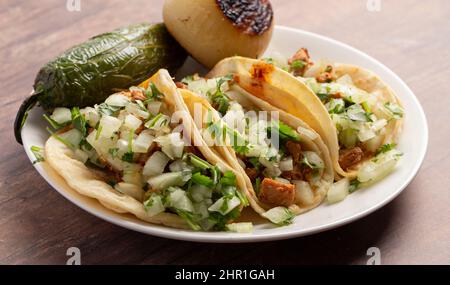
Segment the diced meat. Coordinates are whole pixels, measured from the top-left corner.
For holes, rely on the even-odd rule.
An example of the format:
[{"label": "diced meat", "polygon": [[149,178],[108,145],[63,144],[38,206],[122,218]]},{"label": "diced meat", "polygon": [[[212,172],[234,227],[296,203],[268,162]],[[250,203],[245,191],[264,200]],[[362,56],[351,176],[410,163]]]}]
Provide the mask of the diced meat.
[{"label": "diced meat", "polygon": [[182,82],[176,82],[176,84],[177,88],[182,89],[188,89],[188,86]]},{"label": "diced meat", "polygon": [[74,128],[73,124],[69,124],[65,126],[57,131],[58,134],[61,134],[66,132]]},{"label": "diced meat", "polygon": [[254,181],[258,176],[258,171],[254,168],[246,168],[245,171],[247,175],[250,179],[252,181]]},{"label": "diced meat", "polygon": [[202,158],[203,156],[201,152],[194,146],[190,145],[189,145],[185,147],[185,152],[187,153],[191,153],[197,156]]},{"label": "diced meat", "polygon": [[263,182],[262,180],[259,196],[259,198],[262,202],[279,206],[289,206],[293,204],[295,199],[295,186],[292,184],[288,184],[284,183],[268,178],[264,178]]},{"label": "diced meat", "polygon": [[295,165],[293,170],[289,171],[286,171],[282,172],[281,177],[282,177],[289,180],[303,180],[303,173],[301,168],[298,164],[296,165]]},{"label": "diced meat", "polygon": [[303,76],[306,70],[313,64],[310,58],[308,50],[305,48],[301,48],[288,60],[291,70],[291,72],[293,72],[295,76]]},{"label": "diced meat", "polygon": [[147,98],[146,97],[142,91],[140,90],[131,90],[131,98],[133,98],[135,100],[139,100],[143,101]]},{"label": "diced meat", "polygon": [[344,98],[343,94],[340,92],[336,92],[336,93],[331,95],[332,98],[337,99]]},{"label": "diced meat", "polygon": [[364,154],[361,148],[359,147],[354,147],[354,148],[342,150],[340,151],[339,162],[340,166],[345,170],[351,168],[356,165],[363,160]]},{"label": "diced meat", "polygon": [[139,135],[144,129],[145,128],[144,124],[142,124],[135,130],[135,134]]},{"label": "diced meat", "polygon": [[301,157],[302,153],[301,144],[297,142],[292,141],[288,141],[286,144],[287,151],[291,154],[292,157],[294,162],[295,163],[299,161]]},{"label": "diced meat", "polygon": [[336,80],[336,75],[334,71],[334,69],[332,65],[328,65],[323,72],[322,72],[318,75],[316,77],[317,82],[324,83],[328,83],[333,81]]}]

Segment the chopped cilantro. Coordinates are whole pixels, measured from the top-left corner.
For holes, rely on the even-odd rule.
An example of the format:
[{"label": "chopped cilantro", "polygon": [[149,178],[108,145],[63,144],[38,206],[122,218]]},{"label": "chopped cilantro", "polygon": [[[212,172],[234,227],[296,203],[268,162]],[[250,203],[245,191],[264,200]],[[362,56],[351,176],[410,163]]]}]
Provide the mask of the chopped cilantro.
[{"label": "chopped cilantro", "polygon": [[30,150],[34,155],[36,159],[36,160],[33,161],[33,165],[34,164],[45,161],[45,159],[43,153],[43,149],[41,147],[35,146],[31,146]]},{"label": "chopped cilantro", "polygon": [[202,185],[209,187],[213,187],[214,185],[214,184],[213,180],[209,177],[200,173],[201,172],[196,172],[198,173],[194,173],[191,178],[192,181],[197,184]]},{"label": "chopped cilantro", "polygon": [[86,136],[87,132],[86,124],[87,124],[85,117],[80,112],[80,111],[79,107],[73,107],[71,111],[72,123],[74,127],[82,133],[83,137]]},{"label": "chopped cilantro", "polygon": [[186,222],[192,230],[198,231],[201,230],[201,226],[196,222],[194,221],[194,217],[193,213],[184,210],[176,209],[175,210],[175,211],[179,217],[180,216],[183,220],[187,221]]},{"label": "chopped cilantro", "polygon": [[359,187],[361,182],[359,180],[355,179],[350,182],[349,191],[349,193],[352,193],[358,190]]},{"label": "chopped cilantro", "polygon": [[134,159],[134,153],[132,152],[127,152],[123,154],[122,159],[123,161],[127,162],[132,163]]},{"label": "chopped cilantro", "polygon": [[294,60],[291,64],[291,68],[295,70],[301,69],[305,67],[306,65],[306,63],[304,61],[300,60]]},{"label": "chopped cilantro", "polygon": [[254,186],[254,190],[257,195],[259,194],[260,190],[261,181],[260,177],[257,177],[255,180]]},{"label": "chopped cilantro", "polygon": [[396,146],[396,144],[395,143],[391,143],[389,144],[385,144],[378,148],[376,152],[376,155],[380,154],[385,153],[395,148]]},{"label": "chopped cilantro", "polygon": [[233,77],[230,73],[229,75],[223,77],[217,80],[216,92],[212,93],[208,93],[209,98],[212,102],[212,104],[217,111],[223,115],[226,113],[229,107],[229,98],[222,92],[221,88],[224,83],[228,82],[233,79]]},{"label": "chopped cilantro", "polygon": [[235,174],[231,171],[226,171],[223,175],[221,179],[220,180],[220,184],[223,186],[236,186],[236,178]]},{"label": "chopped cilantro", "polygon": [[113,158],[117,157],[119,149],[117,148],[112,148],[108,150],[108,152],[112,157]]},{"label": "chopped cilantro", "polygon": [[50,125],[53,129],[58,130],[69,124],[71,122],[69,122],[65,124],[60,124],[45,114],[43,116],[44,118]]},{"label": "chopped cilantro", "polygon": [[300,136],[294,129],[280,121],[272,122],[272,123],[270,127],[268,127],[268,131],[272,137],[275,132],[278,133],[280,139],[283,140],[287,140],[300,141]]},{"label": "chopped cilantro", "polygon": [[111,106],[105,103],[102,103],[98,105],[98,110],[101,115],[113,116],[111,115],[113,115],[120,110],[120,107],[115,106]]}]

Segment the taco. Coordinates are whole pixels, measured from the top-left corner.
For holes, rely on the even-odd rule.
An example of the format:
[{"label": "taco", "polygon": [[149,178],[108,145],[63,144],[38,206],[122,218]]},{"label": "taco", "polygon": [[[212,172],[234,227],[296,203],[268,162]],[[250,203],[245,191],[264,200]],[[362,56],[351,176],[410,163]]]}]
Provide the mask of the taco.
[{"label": "taco", "polygon": [[219,62],[207,77],[217,77],[232,74],[236,83],[251,94],[301,119],[320,135],[328,147],[333,164],[336,180],[345,177],[363,183],[371,183],[380,179],[393,170],[401,153],[395,149],[395,143],[402,126],[403,110],[400,102],[390,87],[383,83],[380,78],[370,71],[352,65],[323,63],[313,64],[306,49],[301,49],[290,59],[283,62],[278,59],[255,60],[241,57],[232,57]]},{"label": "taco", "polygon": [[234,170],[213,150],[204,143],[199,130],[195,127],[185,104],[167,70],[161,70],[139,86],[109,96],[104,103],[81,109],[56,108],[51,116],[46,118],[58,131],[53,133],[45,144],[45,159],[68,184],[72,188],[81,194],[96,199],[107,208],[120,213],[129,213],[146,222],[164,225],[177,228],[190,228],[196,230],[223,230],[240,228],[227,225],[238,218],[241,211],[248,203],[246,196],[246,184],[240,172]]},{"label": "taco", "polygon": [[282,225],[289,223],[294,216],[314,208],[322,202],[333,180],[333,170],[327,147],[317,133],[301,120],[283,111],[252,95],[235,82],[232,76],[228,76],[208,79],[193,76],[183,79],[184,84],[180,90],[197,127],[202,130],[203,139],[214,149],[223,156],[231,167],[240,171],[245,178],[248,191],[247,197],[254,210],[274,223]]}]

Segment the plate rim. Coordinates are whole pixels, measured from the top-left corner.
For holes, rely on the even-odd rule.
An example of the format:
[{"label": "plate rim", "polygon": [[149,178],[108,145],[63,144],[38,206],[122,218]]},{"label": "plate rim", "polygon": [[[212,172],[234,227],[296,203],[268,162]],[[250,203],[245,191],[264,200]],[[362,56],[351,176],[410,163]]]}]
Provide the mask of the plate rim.
[{"label": "plate rim", "polygon": [[[374,63],[390,76],[400,83],[401,87],[410,93],[410,98],[419,110],[419,114],[416,114],[424,124],[422,140],[423,146],[417,155],[419,163],[415,164],[408,176],[397,189],[384,198],[381,202],[355,214],[326,224],[322,224],[305,231],[297,230],[285,232],[276,232],[258,235],[221,232],[218,236],[216,232],[202,232],[188,231],[151,224],[144,225],[131,222],[125,219],[119,219],[112,215],[106,214],[87,204],[81,203],[70,196],[67,192],[60,190],[61,186],[51,179],[47,179],[47,172],[42,168],[35,164],[33,166],[47,183],[67,200],[89,213],[101,219],[121,227],[149,235],[177,240],[210,243],[251,243],[289,239],[304,236],[312,235],[339,227],[360,219],[385,206],[402,193],[417,175],[423,163],[428,150],[429,138],[429,131],[428,122],[423,108],[415,94],[403,80],[398,75],[385,65],[371,56],[347,44],[329,37],[300,29],[280,25],[276,25],[274,29],[294,33],[300,33],[345,48]],[[35,159],[27,143],[24,139],[23,146],[27,155],[31,162]]]}]

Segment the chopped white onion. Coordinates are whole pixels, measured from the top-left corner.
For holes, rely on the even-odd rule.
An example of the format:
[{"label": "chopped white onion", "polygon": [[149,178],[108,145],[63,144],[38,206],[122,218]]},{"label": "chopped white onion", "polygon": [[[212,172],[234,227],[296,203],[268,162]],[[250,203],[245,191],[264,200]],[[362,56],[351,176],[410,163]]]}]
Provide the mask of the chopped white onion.
[{"label": "chopped white onion", "polygon": [[348,196],[350,183],[348,179],[347,178],[343,178],[337,182],[331,185],[331,186],[327,194],[327,200],[330,204],[339,202],[343,200]]},{"label": "chopped white onion", "polygon": [[356,121],[360,121],[365,122],[367,121],[366,113],[362,107],[358,104],[351,105],[353,106],[348,107],[346,113],[349,119]]},{"label": "chopped white onion", "polygon": [[358,135],[358,139],[362,142],[368,141],[376,136],[376,133],[370,128],[366,126],[360,129],[359,130]]},{"label": "chopped white onion", "polygon": [[250,222],[241,222],[239,223],[235,223],[227,224],[226,226],[227,230],[231,232],[244,233],[251,233],[253,230],[253,224]]},{"label": "chopped white onion", "polygon": [[194,168],[188,164],[181,159],[177,159],[169,165],[169,169],[171,172],[186,171],[190,171]]},{"label": "chopped white onion", "polygon": [[125,110],[130,114],[131,114],[137,117],[145,120],[146,119],[150,116],[149,112],[146,111],[142,109],[139,105],[134,103],[131,103],[127,105]]},{"label": "chopped white onion", "polygon": [[145,209],[148,216],[152,217],[156,215],[165,211],[165,208],[162,202],[161,196],[159,195],[151,195],[144,203]]},{"label": "chopped white onion", "polygon": [[358,171],[358,180],[363,183],[368,182],[376,182],[380,180],[389,174],[394,170],[397,163],[397,156],[383,156],[378,159],[372,160],[363,164],[361,168]]},{"label": "chopped white onion", "polygon": [[195,203],[193,204],[194,208],[194,213],[199,220],[205,219],[209,217],[208,207],[209,205],[203,202],[199,203]]},{"label": "chopped white onion", "polygon": [[89,159],[89,155],[84,151],[80,149],[76,149],[74,152],[74,156],[75,158],[83,163],[87,163],[85,162]]},{"label": "chopped white onion", "polygon": [[139,201],[142,201],[144,192],[142,188],[134,184],[132,184],[124,182],[120,182],[114,186],[115,189],[120,192],[126,195],[130,196]]},{"label": "chopped white onion", "polygon": [[119,139],[116,144],[117,149],[118,147],[118,152],[119,154],[123,154],[127,152],[128,152],[128,141],[124,139]]},{"label": "chopped white onion", "polygon": [[290,222],[290,221],[293,217],[293,215],[291,211],[285,207],[279,206],[280,207],[275,207],[269,210],[262,214],[262,216],[268,219],[273,223],[278,225],[282,225]]},{"label": "chopped white onion", "polygon": [[120,93],[115,93],[117,94],[110,95],[105,101],[105,103],[111,106],[122,107],[123,107],[130,103],[130,99],[126,96]]},{"label": "chopped white onion", "polygon": [[172,159],[174,159],[182,157],[184,149],[184,142],[181,138],[181,134],[179,133],[172,133],[167,135],[156,138],[155,140],[159,145],[164,153]]},{"label": "chopped white onion", "polygon": [[279,166],[279,167],[282,172],[287,171],[292,171],[293,169],[293,161],[292,157],[289,156],[280,161]]},{"label": "chopped white onion", "polygon": [[72,120],[71,112],[70,109],[62,107],[59,107],[55,108],[50,118],[59,124],[63,124],[68,122]]},{"label": "chopped white onion", "polygon": [[211,199],[212,195],[212,189],[209,188],[203,185],[194,184],[190,190],[190,194],[194,202],[201,202],[205,200],[206,199]]},{"label": "chopped white onion", "polygon": [[61,138],[65,141],[72,145],[73,147],[78,148],[79,145],[83,137],[82,133],[77,129],[73,128],[73,129],[58,135]]},{"label": "chopped white onion", "polygon": [[124,122],[124,126],[128,128],[129,129],[135,130],[139,128],[141,126],[142,122],[142,121],[133,115],[130,114],[126,116]]},{"label": "chopped white onion", "polygon": [[161,113],[159,114],[145,123],[145,127],[152,130],[159,131],[167,128],[170,122],[170,117]]},{"label": "chopped white onion", "polygon": [[372,124],[371,129],[376,132],[380,130],[386,126],[387,125],[387,121],[385,119],[381,119],[376,121]]},{"label": "chopped white onion", "polygon": [[147,153],[147,152],[154,140],[154,136],[152,136],[148,130],[143,130],[134,141],[132,147],[133,152],[140,153]]},{"label": "chopped white onion", "polygon": [[182,186],[188,181],[189,181],[192,176],[191,173],[187,172],[171,172],[169,173],[164,173],[160,175],[152,177],[149,179],[147,181],[151,188],[152,189],[156,191],[161,191],[168,188],[168,187],[175,186]]},{"label": "chopped white onion", "polygon": [[118,131],[122,124],[122,121],[114,117],[105,115],[100,119],[99,132],[100,130],[100,137],[108,138],[112,137],[114,133]]},{"label": "chopped white onion", "polygon": [[[230,199],[226,199],[223,197],[219,199],[212,205],[208,208],[209,211],[214,212],[218,212],[224,215],[228,214],[230,212],[235,208],[241,204],[241,202],[239,198],[235,196],[234,197]],[[224,206],[224,203],[227,203],[227,206]]]},{"label": "chopped white onion", "polygon": [[126,171],[124,170],[122,179],[123,179],[124,182],[140,186],[142,186],[142,176],[140,172],[132,171]]},{"label": "chopped white onion", "polygon": [[90,107],[86,107],[86,108],[80,110],[80,113],[84,115],[87,122],[91,127],[95,127],[100,119],[100,116],[95,108]]},{"label": "chopped white onion", "polygon": [[158,101],[152,101],[148,103],[147,106],[148,111],[153,115],[157,115],[160,111],[162,104],[162,102]]},{"label": "chopped white onion", "polygon": [[315,152],[311,151],[304,151],[303,154],[306,158],[309,163],[313,165],[317,168],[323,169],[325,166],[323,161],[319,155]]},{"label": "chopped white onion", "polygon": [[155,151],[146,162],[143,170],[143,174],[146,176],[153,176],[162,174],[167,164],[170,160],[170,158],[163,153],[159,151]]},{"label": "chopped white onion", "polygon": [[168,201],[169,207],[174,208],[178,210],[181,210],[189,212],[193,212],[194,208],[191,200],[187,197],[187,192],[181,189],[177,188],[177,189],[171,192],[168,196]]},{"label": "chopped white onion", "polygon": [[296,203],[300,203],[304,205],[311,205],[314,201],[314,194],[312,189],[308,182],[300,180],[295,180],[297,181],[293,181],[296,191],[295,199]]},{"label": "chopped white onion", "polygon": [[384,137],[382,135],[378,135],[368,140],[363,143],[366,150],[371,152],[375,153],[382,144],[383,140]]}]

